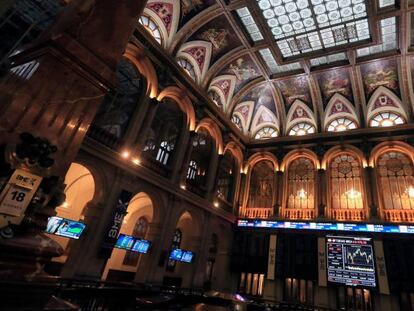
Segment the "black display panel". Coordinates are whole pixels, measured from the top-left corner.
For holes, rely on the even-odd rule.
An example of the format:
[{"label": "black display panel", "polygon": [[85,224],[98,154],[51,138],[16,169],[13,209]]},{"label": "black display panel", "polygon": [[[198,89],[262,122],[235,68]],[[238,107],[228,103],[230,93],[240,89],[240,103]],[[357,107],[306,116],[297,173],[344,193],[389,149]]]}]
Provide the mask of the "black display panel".
[{"label": "black display panel", "polygon": [[328,281],[331,282],[351,286],[372,287],[376,287],[376,281],[374,257],[372,242],[372,238],[351,237],[327,236],[326,245],[327,253],[327,267]]}]

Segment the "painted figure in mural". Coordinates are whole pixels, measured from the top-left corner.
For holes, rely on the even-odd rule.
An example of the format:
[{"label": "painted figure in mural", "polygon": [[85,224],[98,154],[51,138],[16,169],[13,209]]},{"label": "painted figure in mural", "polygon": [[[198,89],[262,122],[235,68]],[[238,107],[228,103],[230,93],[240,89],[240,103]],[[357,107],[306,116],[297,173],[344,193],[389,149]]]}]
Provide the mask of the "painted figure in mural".
[{"label": "painted figure in mural", "polygon": [[220,50],[228,45],[228,42],[227,37],[229,33],[230,32],[226,29],[212,29],[214,28],[204,31],[200,36],[200,38],[207,41],[211,42],[213,46],[213,50]]},{"label": "painted figure in mural", "polygon": [[249,63],[245,62],[243,58],[238,58],[235,63],[230,64],[229,69],[229,71],[235,75],[239,81],[244,81],[249,79],[257,75],[256,69],[252,67]]},{"label": "painted figure in mural", "polygon": [[187,15],[189,13],[193,10],[203,5],[203,1],[201,0],[182,0],[181,3],[181,8],[183,16]]}]

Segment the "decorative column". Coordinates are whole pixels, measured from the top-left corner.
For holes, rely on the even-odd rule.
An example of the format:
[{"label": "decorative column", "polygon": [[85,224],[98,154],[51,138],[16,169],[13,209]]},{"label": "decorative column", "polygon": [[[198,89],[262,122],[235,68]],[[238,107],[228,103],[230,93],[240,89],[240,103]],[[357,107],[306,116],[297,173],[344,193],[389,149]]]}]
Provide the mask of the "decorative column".
[{"label": "decorative column", "polygon": [[191,157],[193,150],[193,141],[197,134],[196,132],[192,131],[190,134],[189,145],[188,143],[186,151],[185,153],[183,162],[178,174],[179,177],[180,185],[185,185],[186,183],[186,175],[189,163],[191,159]]},{"label": "decorative column", "polygon": [[366,191],[366,196],[368,207],[368,214],[369,212],[368,218],[372,219],[376,219],[380,217],[381,216],[378,210],[379,207],[377,197],[378,199],[378,191],[376,183],[375,169],[367,165],[364,169],[364,184]]},{"label": "decorative column", "polygon": [[185,128],[183,128],[178,141],[175,148],[176,148],[173,159],[173,165],[171,177],[171,180],[174,184],[179,183],[180,179],[180,174],[183,168],[183,163],[185,163],[184,159],[186,154],[186,150],[188,149],[191,144],[192,140],[191,132],[188,131],[186,126]]},{"label": "decorative column", "polygon": [[211,201],[215,199],[215,186],[220,162],[223,157],[223,155],[221,155],[217,154],[216,150],[213,150],[213,154],[212,155],[210,164],[208,169],[208,173],[206,185],[206,199]]},{"label": "decorative column", "polygon": [[280,215],[283,205],[283,201],[282,203],[283,197],[284,184],[283,182],[284,176],[284,172],[282,171],[278,171],[276,172],[275,181],[275,190],[274,211],[274,217],[281,217],[284,215]]},{"label": "decorative column", "polygon": [[[0,241],[0,272],[3,278],[7,275],[11,278],[34,278],[42,275],[42,264],[46,258],[59,255],[61,251],[55,242],[41,233],[46,225],[47,217],[54,214],[54,208],[63,202],[64,198],[62,183],[63,177],[76,155],[100,104],[108,89],[114,85],[116,68],[146,2],[141,0],[99,0],[93,1],[73,0],[67,6],[55,25],[42,35],[41,42],[22,49],[11,58],[13,67],[0,83],[0,126],[2,130],[0,142],[5,160],[0,162],[3,181],[9,181],[7,187],[16,185],[11,178],[19,170],[23,170],[26,177],[35,175],[35,179],[42,179],[40,186],[26,185],[27,193],[35,192],[33,198],[15,216],[7,214],[8,223],[2,223],[1,228],[3,237]],[[0,206],[4,207],[4,197],[0,197]],[[20,150],[15,149],[15,145],[22,145]],[[13,262],[15,267],[7,266]]]},{"label": "decorative column", "polygon": [[318,218],[324,218],[326,217],[325,213],[327,205],[327,179],[326,170],[322,169],[318,169],[317,171],[318,185],[317,193],[318,197],[318,203],[317,208],[318,208],[316,216]]},{"label": "decorative column", "polygon": [[141,128],[137,134],[138,137],[137,137],[135,145],[133,147],[134,150],[136,150],[136,155],[138,155],[142,153],[145,146],[146,140],[154,118],[159,107],[160,103],[158,100],[154,99],[150,99],[149,102],[149,106],[146,112],[145,116],[145,120],[141,127]]}]

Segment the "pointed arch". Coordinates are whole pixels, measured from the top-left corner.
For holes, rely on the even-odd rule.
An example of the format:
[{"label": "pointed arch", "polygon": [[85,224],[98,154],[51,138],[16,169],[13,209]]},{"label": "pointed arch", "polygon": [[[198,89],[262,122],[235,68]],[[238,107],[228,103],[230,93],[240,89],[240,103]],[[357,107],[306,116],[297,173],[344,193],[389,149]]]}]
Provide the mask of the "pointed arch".
[{"label": "pointed arch", "polygon": [[356,123],[359,127],[358,117],[356,113],[355,108],[349,100],[340,93],[335,93],[329,101],[327,106],[325,110],[323,127],[325,131],[330,123],[335,119],[342,117],[345,117],[350,119]]},{"label": "pointed arch", "polygon": [[367,125],[369,125],[370,120],[376,115],[382,112],[393,112],[401,116],[405,119],[406,123],[408,119],[407,114],[399,97],[394,93],[390,90],[383,86],[380,86],[375,90],[367,104]]},{"label": "pointed arch", "polygon": [[151,98],[155,98],[158,94],[158,80],[156,72],[152,63],[149,58],[145,55],[144,51],[136,46],[130,43],[128,43],[125,51],[123,56],[128,59],[147,80],[147,92]]},{"label": "pointed arch", "polygon": [[266,127],[271,127],[276,129],[279,134],[280,132],[279,128],[280,128],[278,120],[274,113],[268,108],[264,106],[260,106],[257,110],[254,116],[250,127],[250,131],[251,137],[255,137],[254,136],[261,128]]},{"label": "pointed arch", "polygon": [[222,135],[220,130],[216,123],[211,119],[209,118],[203,118],[199,123],[196,128],[196,132],[198,132],[200,128],[204,128],[210,135],[214,140],[216,145],[216,149],[218,153],[219,154],[223,154],[224,149]]},{"label": "pointed arch", "polygon": [[181,46],[177,54],[176,58],[183,58],[190,62],[194,69],[196,78],[196,83],[200,85],[204,79],[209,67],[211,59],[212,51],[212,44],[209,42],[198,40],[185,43]]},{"label": "pointed arch", "polygon": [[183,90],[176,86],[170,86],[166,88],[158,95],[157,100],[160,101],[164,98],[167,97],[174,99],[177,103],[182,111],[186,113],[187,119],[187,124],[190,131],[195,130],[195,113],[191,101],[188,97]]},{"label": "pointed arch", "polygon": [[321,165],[319,160],[316,154],[312,151],[308,149],[302,148],[304,149],[293,150],[286,154],[281,164],[280,169],[283,172],[287,170],[291,162],[300,157],[304,157],[308,159],[313,162],[315,168],[320,169]]},{"label": "pointed arch", "polygon": [[208,91],[212,90],[216,91],[220,98],[223,104],[223,111],[226,112],[230,105],[234,92],[237,78],[233,75],[222,75],[213,79],[210,85]]},{"label": "pointed arch", "polygon": [[314,114],[312,110],[302,101],[298,99],[296,99],[291,106],[287,115],[286,121],[287,119],[286,130],[287,132],[295,125],[303,122],[312,124],[317,130],[317,126]]},{"label": "pointed arch", "polygon": [[163,48],[168,49],[171,45],[177,31],[179,22],[180,14],[180,1],[172,0],[165,0],[161,1],[157,0],[149,0],[144,11],[144,15],[149,16],[158,27],[162,37],[162,44]]},{"label": "pointed arch", "polygon": [[241,103],[237,105],[233,111],[232,116],[235,115],[241,120],[242,129],[243,133],[247,135],[249,127],[253,113],[254,105],[255,105],[254,101],[247,101]]}]

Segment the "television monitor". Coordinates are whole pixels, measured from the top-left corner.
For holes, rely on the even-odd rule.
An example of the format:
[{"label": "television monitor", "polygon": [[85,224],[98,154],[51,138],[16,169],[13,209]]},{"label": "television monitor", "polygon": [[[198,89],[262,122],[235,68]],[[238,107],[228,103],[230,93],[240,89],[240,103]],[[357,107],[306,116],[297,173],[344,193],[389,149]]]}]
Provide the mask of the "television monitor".
[{"label": "television monitor", "polygon": [[193,259],[194,255],[194,253],[190,251],[186,250],[178,249],[173,249],[170,253],[169,259],[176,261],[188,263],[191,263]]},{"label": "television monitor", "polygon": [[133,237],[128,235],[120,234],[116,242],[115,247],[121,249],[132,251],[140,253],[147,253],[150,247],[151,243],[150,241],[138,238]]},{"label": "television monitor", "polygon": [[327,236],[326,243],[327,268],[328,282],[346,285],[349,286],[376,287],[376,277],[372,239],[363,237],[353,237]]},{"label": "television monitor", "polygon": [[47,226],[45,232],[51,234],[74,239],[79,239],[84,230],[86,226],[84,223],[56,216],[53,216],[48,218]]}]

